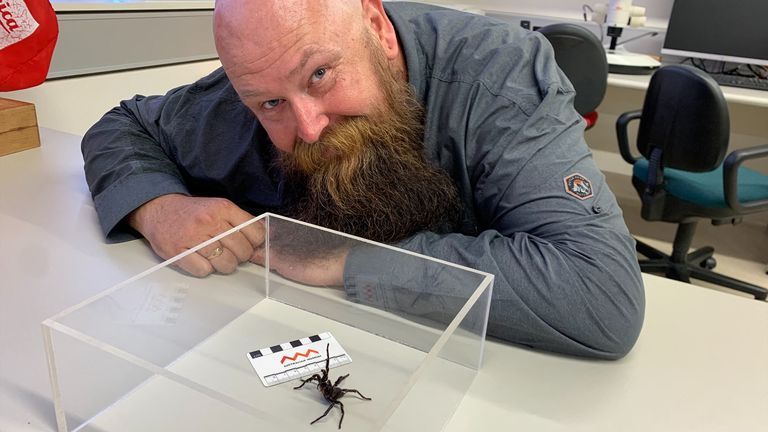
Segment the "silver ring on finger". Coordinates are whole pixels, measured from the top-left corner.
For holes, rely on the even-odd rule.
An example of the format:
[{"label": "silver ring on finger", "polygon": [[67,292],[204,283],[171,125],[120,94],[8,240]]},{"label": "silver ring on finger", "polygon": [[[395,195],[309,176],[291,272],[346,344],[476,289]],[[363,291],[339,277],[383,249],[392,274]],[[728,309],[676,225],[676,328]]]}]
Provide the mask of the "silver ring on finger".
[{"label": "silver ring on finger", "polygon": [[224,251],[224,249],[222,246],[218,246],[209,254],[205,257],[209,260],[211,260],[215,258],[220,256]]}]

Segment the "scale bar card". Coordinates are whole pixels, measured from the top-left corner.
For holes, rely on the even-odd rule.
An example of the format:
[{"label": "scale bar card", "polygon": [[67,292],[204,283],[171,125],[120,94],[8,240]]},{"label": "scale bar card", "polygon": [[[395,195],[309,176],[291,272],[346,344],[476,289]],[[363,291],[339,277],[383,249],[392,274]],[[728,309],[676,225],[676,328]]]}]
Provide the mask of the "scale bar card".
[{"label": "scale bar card", "polygon": [[326,357],[326,346],[328,346],[330,355],[330,368],[350,363],[352,360],[337,341],[329,332],[325,332],[307,337],[252,351],[247,354],[249,360],[264,385],[267,387],[319,373],[325,367]]}]

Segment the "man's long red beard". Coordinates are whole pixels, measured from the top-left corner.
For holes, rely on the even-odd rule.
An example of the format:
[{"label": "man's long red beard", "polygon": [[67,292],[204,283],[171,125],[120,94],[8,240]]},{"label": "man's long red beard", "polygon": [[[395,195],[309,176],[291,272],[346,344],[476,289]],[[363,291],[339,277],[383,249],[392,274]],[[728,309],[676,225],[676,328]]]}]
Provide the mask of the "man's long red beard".
[{"label": "man's long red beard", "polygon": [[427,162],[423,153],[424,145],[423,109],[405,80],[396,78],[379,47],[373,48],[373,62],[383,90],[385,102],[373,115],[342,119],[324,132],[319,141],[313,143],[297,142],[292,153],[283,153],[281,163],[290,181],[297,182],[306,193],[289,213],[294,217],[301,220],[376,241],[391,243],[404,239],[420,231],[445,231],[453,227],[458,220],[460,205],[455,185],[447,174]]}]

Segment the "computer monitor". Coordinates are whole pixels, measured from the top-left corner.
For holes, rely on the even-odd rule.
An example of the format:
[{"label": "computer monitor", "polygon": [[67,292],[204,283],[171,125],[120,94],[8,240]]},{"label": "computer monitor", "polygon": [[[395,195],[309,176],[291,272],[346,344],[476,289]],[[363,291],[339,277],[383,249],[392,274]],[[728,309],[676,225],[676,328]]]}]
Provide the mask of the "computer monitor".
[{"label": "computer monitor", "polygon": [[758,65],[768,65],[768,0],[675,0],[671,14],[661,54]]}]

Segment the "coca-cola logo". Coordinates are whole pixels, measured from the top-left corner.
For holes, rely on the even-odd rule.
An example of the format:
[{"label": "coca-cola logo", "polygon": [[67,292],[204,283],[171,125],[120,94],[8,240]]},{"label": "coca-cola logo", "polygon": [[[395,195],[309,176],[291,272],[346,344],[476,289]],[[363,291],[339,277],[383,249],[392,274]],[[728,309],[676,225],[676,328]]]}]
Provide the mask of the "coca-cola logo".
[{"label": "coca-cola logo", "polygon": [[14,18],[13,12],[9,9],[8,5],[4,0],[0,0],[0,25],[8,34],[15,30],[19,28],[19,26],[17,22]]},{"label": "coca-cola logo", "polygon": [[0,28],[3,28],[0,32],[0,50],[8,46],[24,39],[33,33],[40,26],[30,12],[24,0],[0,0]]}]

